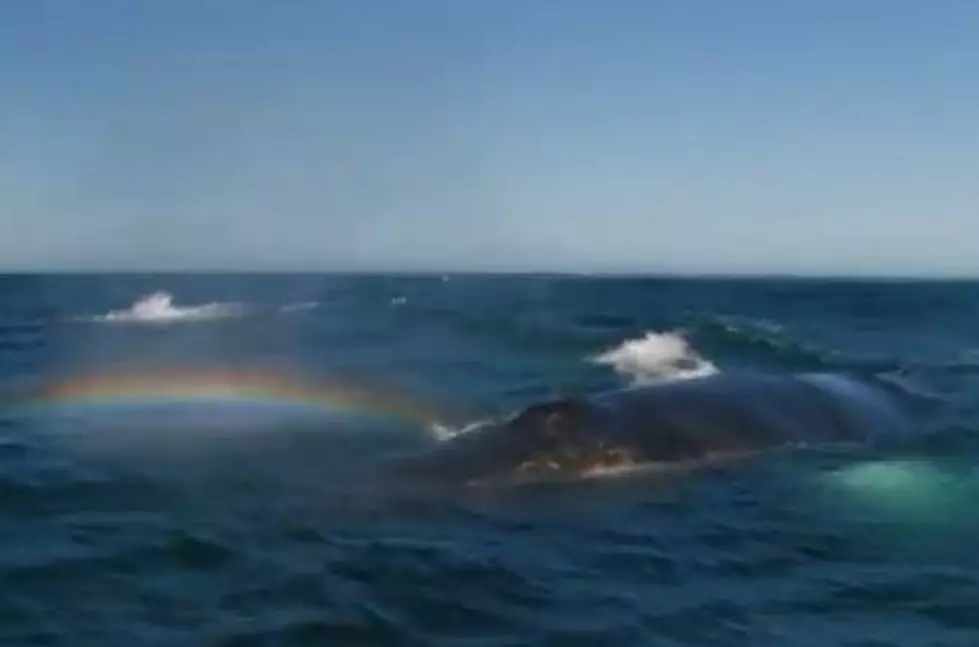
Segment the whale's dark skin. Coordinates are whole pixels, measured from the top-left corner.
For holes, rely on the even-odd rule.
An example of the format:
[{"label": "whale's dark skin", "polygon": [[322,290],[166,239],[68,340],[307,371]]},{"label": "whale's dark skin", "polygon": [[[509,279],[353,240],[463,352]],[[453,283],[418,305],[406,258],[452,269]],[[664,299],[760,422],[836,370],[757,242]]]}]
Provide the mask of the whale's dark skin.
[{"label": "whale's dark skin", "polygon": [[752,373],[723,373],[712,376],[605,392],[586,398],[563,398],[532,405],[511,418],[464,433],[413,454],[389,458],[382,467],[383,473],[425,481],[459,483],[496,482],[559,476],[579,476],[601,470],[638,466],[676,467],[742,455],[789,444],[871,443],[876,440],[907,436],[912,430],[910,416],[895,393],[881,385],[828,375],[775,375]]}]

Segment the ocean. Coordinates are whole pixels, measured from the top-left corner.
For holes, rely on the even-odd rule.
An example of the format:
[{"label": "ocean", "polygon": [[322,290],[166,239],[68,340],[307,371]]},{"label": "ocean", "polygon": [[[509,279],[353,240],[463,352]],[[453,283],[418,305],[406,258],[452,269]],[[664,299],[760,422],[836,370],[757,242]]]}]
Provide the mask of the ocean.
[{"label": "ocean", "polygon": [[[464,275],[51,275],[0,276],[0,361],[3,395],[0,435],[0,644],[93,646],[254,645],[635,645],[791,647],[979,646],[979,471],[979,283],[792,279],[711,279]],[[548,398],[626,388],[642,380],[687,380],[742,369],[787,373],[829,373],[885,380],[923,403],[914,441],[901,448],[808,446],[762,452],[751,459],[664,474],[619,474],[490,488],[456,486],[419,490],[362,479],[363,467],[387,455],[439,442]]]}]

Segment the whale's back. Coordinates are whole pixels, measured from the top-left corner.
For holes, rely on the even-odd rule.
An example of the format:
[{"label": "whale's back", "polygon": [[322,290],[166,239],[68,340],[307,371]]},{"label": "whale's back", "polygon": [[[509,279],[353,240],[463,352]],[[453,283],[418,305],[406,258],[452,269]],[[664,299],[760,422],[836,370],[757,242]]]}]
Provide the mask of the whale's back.
[{"label": "whale's back", "polygon": [[600,468],[640,464],[676,464],[729,455],[737,455],[779,445],[860,442],[906,433],[908,425],[898,402],[882,388],[841,377],[822,375],[787,376],[752,373],[724,373],[716,375],[607,392],[586,399],[566,398],[534,404],[506,421],[462,434],[417,455],[399,460],[398,467],[425,478],[474,480],[550,473],[579,474]]},{"label": "whale's back", "polygon": [[610,417],[622,442],[631,442],[638,446],[645,460],[666,462],[691,459],[714,454],[734,453],[789,443],[823,443],[860,442],[905,433],[907,424],[899,403],[881,389],[842,377],[826,375],[785,376],[747,373],[713,376],[614,392],[597,397],[596,401],[616,413]]}]

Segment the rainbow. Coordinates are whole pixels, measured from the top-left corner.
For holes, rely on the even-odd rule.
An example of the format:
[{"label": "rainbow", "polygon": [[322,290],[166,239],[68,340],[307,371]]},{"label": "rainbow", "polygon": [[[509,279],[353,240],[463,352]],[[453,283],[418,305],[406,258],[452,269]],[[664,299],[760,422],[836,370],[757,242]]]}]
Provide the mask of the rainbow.
[{"label": "rainbow", "polygon": [[312,378],[269,371],[183,368],[151,371],[85,374],[45,382],[17,399],[19,405],[33,411],[56,411],[61,410],[135,408],[163,405],[212,405],[301,407],[331,414],[379,415],[427,426],[439,423],[443,418],[440,411],[392,389],[371,388],[348,381]]}]

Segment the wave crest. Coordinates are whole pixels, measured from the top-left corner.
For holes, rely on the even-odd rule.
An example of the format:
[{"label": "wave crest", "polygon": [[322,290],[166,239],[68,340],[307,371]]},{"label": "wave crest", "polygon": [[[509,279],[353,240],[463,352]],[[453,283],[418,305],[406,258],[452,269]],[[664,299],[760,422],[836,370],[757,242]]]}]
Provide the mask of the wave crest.
[{"label": "wave crest", "polygon": [[210,303],[193,306],[173,306],[173,295],[164,291],[158,291],[136,300],[128,309],[111,311],[106,314],[92,317],[91,320],[109,323],[153,323],[157,324],[196,321],[241,316],[243,309],[240,304],[230,303]]},{"label": "wave crest", "polygon": [[715,374],[719,370],[715,364],[698,353],[679,332],[661,332],[649,331],[642,337],[624,341],[619,345],[590,358],[593,363],[611,366],[617,373],[631,377],[634,381],[643,382],[688,379]]}]

